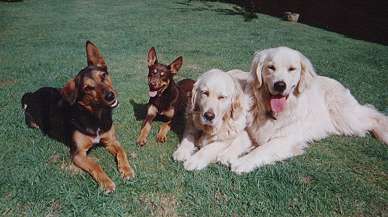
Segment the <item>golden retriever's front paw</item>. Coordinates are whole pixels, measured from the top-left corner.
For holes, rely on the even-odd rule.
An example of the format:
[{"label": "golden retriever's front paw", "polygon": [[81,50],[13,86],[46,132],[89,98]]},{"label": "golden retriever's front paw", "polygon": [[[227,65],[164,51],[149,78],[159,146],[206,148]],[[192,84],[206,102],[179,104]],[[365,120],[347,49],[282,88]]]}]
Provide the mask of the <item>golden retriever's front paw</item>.
[{"label": "golden retriever's front paw", "polygon": [[176,161],[185,161],[191,157],[191,153],[189,152],[178,148],[173,154],[173,159]]},{"label": "golden retriever's front paw", "polygon": [[255,168],[255,164],[245,159],[238,159],[230,162],[231,166],[231,171],[232,171],[239,175],[253,171]]},{"label": "golden retriever's front paw", "polygon": [[207,160],[200,159],[194,156],[194,157],[191,158],[184,162],[184,168],[189,171],[198,170],[200,170],[204,168],[208,165],[209,162],[205,161]]},{"label": "golden retriever's front paw", "polygon": [[227,154],[223,154],[217,157],[217,162],[218,162],[226,166],[230,166],[230,162],[234,161],[235,160],[237,159],[233,156],[231,156]]}]

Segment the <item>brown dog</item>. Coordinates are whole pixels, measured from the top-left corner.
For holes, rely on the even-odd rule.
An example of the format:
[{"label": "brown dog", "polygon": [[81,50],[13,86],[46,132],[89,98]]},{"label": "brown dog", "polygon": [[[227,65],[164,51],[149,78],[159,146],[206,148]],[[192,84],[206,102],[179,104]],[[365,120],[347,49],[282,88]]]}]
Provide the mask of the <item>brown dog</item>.
[{"label": "brown dog", "polygon": [[147,142],[147,138],[150,131],[152,122],[157,115],[165,116],[166,120],[162,125],[157,135],[157,141],[163,143],[167,140],[167,134],[171,128],[172,122],[177,113],[184,112],[193,87],[194,81],[190,79],[183,79],[176,84],[173,79],[173,76],[178,72],[182,65],[183,60],[181,56],[176,59],[169,65],[165,65],[158,62],[155,48],[152,47],[148,53],[148,65],[149,71],[148,75],[149,95],[150,99],[148,105],[147,114],[142,126],[139,136],[136,143],[142,146]]},{"label": "brown dog", "polygon": [[97,47],[92,43],[87,41],[86,46],[87,60],[88,66],[80,71],[75,78],[71,80],[62,88],[43,87],[33,93],[27,93],[22,96],[22,105],[25,112],[25,119],[28,126],[36,128],[40,128],[43,133],[66,144],[70,147],[70,153],[74,164],[89,173],[100,185],[108,193],[115,190],[115,185],[113,182],[96,162],[91,158],[87,156],[87,152],[96,144],[101,144],[117,159],[118,169],[121,174],[122,178],[126,180],[134,176],[134,171],[130,166],[125,152],[116,138],[114,126],[112,124],[112,111],[118,104],[117,95],[112,86],[112,82],[107,70],[107,66]]}]

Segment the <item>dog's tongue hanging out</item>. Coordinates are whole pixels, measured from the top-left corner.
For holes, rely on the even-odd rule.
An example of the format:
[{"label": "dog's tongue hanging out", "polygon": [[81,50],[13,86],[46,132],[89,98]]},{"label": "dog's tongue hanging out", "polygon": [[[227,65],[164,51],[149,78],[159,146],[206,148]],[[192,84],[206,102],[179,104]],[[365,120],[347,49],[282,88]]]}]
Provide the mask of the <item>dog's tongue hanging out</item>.
[{"label": "dog's tongue hanging out", "polygon": [[149,97],[155,97],[157,95],[157,91],[149,91]]},{"label": "dog's tongue hanging out", "polygon": [[286,105],[286,100],[287,100],[285,96],[281,96],[280,95],[276,96],[271,96],[270,103],[271,108],[272,112],[278,113],[283,111]]}]

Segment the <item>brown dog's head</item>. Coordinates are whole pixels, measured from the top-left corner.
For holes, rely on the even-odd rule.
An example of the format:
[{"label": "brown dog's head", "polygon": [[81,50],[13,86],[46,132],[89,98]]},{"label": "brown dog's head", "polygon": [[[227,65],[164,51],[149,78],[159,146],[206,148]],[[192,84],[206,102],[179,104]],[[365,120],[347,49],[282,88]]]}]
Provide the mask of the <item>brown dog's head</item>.
[{"label": "brown dog's head", "polygon": [[113,108],[118,105],[118,101],[116,97],[116,93],[112,86],[112,82],[108,72],[106,64],[97,47],[91,42],[87,40],[86,45],[87,62],[88,66],[79,72],[79,74],[73,79],[66,83],[66,84],[62,90],[62,93],[66,101],[71,105],[75,103],[79,104],[90,111],[94,111],[98,109],[105,108]]},{"label": "brown dog's head", "polygon": [[149,95],[150,97],[154,97],[161,94],[168,86],[173,78],[174,75],[178,72],[182,65],[183,59],[181,56],[177,58],[171,63],[168,65],[166,65],[159,63],[157,58],[156,51],[154,47],[152,47],[148,52],[148,65],[149,71],[148,75]]}]

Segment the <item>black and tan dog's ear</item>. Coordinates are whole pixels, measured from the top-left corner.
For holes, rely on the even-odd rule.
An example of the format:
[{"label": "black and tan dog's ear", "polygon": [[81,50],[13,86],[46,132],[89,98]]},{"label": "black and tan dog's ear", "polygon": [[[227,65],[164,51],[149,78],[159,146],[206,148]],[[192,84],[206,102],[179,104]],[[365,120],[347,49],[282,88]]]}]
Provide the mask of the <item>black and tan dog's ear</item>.
[{"label": "black and tan dog's ear", "polygon": [[148,54],[147,60],[148,62],[148,66],[151,66],[158,63],[158,61],[155,48],[153,47],[149,49]]},{"label": "black and tan dog's ear", "polygon": [[88,65],[94,65],[102,68],[106,70],[107,70],[107,66],[102,55],[100,53],[98,49],[92,42],[88,41],[86,43],[86,47],[87,61]]},{"label": "black and tan dog's ear", "polygon": [[183,63],[183,58],[184,57],[180,56],[174,60],[169,66],[171,70],[172,73],[175,74],[178,72],[181,67]]},{"label": "black and tan dog's ear", "polygon": [[76,80],[77,79],[72,79],[68,81],[62,89],[61,92],[65,100],[71,105],[72,105],[75,103],[78,96],[78,86]]},{"label": "black and tan dog's ear", "polygon": [[308,87],[308,86],[311,82],[311,81],[317,74],[315,71],[313,66],[309,59],[306,57],[301,53],[299,53],[301,60],[301,76],[298,84],[296,89],[298,94],[302,93],[303,90]]}]

